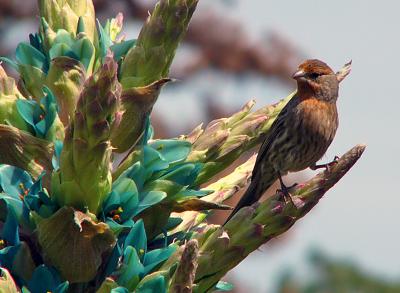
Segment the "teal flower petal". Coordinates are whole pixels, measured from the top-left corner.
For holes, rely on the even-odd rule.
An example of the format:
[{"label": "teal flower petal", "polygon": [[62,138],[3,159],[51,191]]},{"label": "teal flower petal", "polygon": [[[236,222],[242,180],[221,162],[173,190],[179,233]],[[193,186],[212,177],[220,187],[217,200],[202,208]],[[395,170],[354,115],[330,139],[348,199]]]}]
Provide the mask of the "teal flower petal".
[{"label": "teal flower petal", "polygon": [[80,16],[78,22],[76,34],[83,33],[85,32],[85,27],[84,20],[82,16]]},{"label": "teal flower petal", "polygon": [[134,216],[138,215],[139,213],[148,208],[160,202],[165,198],[167,197],[167,193],[160,191],[151,191],[141,195],[144,199],[141,199],[138,205],[138,206],[134,212]]},{"label": "teal flower petal", "polygon": [[160,179],[173,181],[186,186],[191,186],[195,181],[202,168],[202,164],[190,163],[185,163],[178,166],[177,166],[170,171],[164,175],[160,177]]},{"label": "teal flower petal", "polygon": [[1,245],[0,254],[0,266],[4,267],[10,270],[13,269],[13,262],[16,255],[20,247],[20,241],[18,232],[19,232],[18,224],[18,220],[16,215],[12,207],[7,206],[7,215],[6,220],[0,234]]},{"label": "teal flower petal", "polygon": [[20,244],[19,235],[18,220],[16,215],[13,209],[9,207],[8,208],[7,217],[3,227],[1,231],[1,239],[5,241],[7,246],[16,246]]},{"label": "teal flower petal", "polygon": [[29,34],[29,39],[31,47],[32,46],[41,52],[44,52],[43,45],[43,41],[40,35],[41,34],[35,33],[33,34]]},{"label": "teal flower petal", "polygon": [[166,284],[164,276],[160,275],[157,276],[146,281],[142,283],[142,281],[136,289],[136,293],[151,293],[155,292],[160,293],[165,293],[167,292],[166,288]]},{"label": "teal flower petal", "polygon": [[178,226],[179,225],[183,222],[183,220],[182,218],[174,217],[170,217],[168,220],[168,221],[165,227],[163,228],[167,231],[171,230]]},{"label": "teal flower petal", "polygon": [[233,290],[234,286],[231,284],[227,282],[221,281],[219,281],[215,287],[215,290],[219,291],[226,292]]},{"label": "teal flower petal", "polygon": [[176,250],[178,246],[176,244],[172,244],[166,248],[164,248],[153,250],[145,254],[144,261],[143,266],[144,264],[144,268],[143,272],[145,276],[146,275],[150,272],[156,267],[164,261],[168,259]]},{"label": "teal flower petal", "polygon": [[45,138],[48,132],[52,126],[57,116],[58,108],[57,102],[55,97],[49,88],[45,87],[44,86],[43,91],[46,95],[41,99],[40,104],[35,101],[31,100],[23,100],[21,99],[17,101],[17,109],[22,118],[30,125],[34,128],[34,135],[41,138]]},{"label": "teal flower petal", "polygon": [[113,184],[113,188],[111,193],[107,197],[104,202],[103,207],[103,215],[112,217],[112,213],[118,212],[118,216],[119,220],[118,222],[122,223],[132,218],[134,214],[135,210],[137,210],[139,202],[139,193],[135,183],[132,179],[128,178],[121,178]]},{"label": "teal flower petal", "polygon": [[142,162],[137,162],[134,164],[122,173],[114,183],[113,185],[115,185],[119,184],[119,182],[125,178],[129,178],[134,180],[136,185],[139,190],[142,189],[143,185],[145,181],[145,171],[141,163]]},{"label": "teal flower petal", "polygon": [[4,62],[16,71],[18,72],[19,68],[18,63],[6,57],[0,57],[0,61],[3,61]]},{"label": "teal flower petal", "polygon": [[28,289],[32,292],[52,292],[63,293],[68,291],[69,282],[62,282],[58,274],[55,270],[44,265],[39,265],[35,270],[30,281],[28,283]]},{"label": "teal flower petal", "polygon": [[109,35],[100,23],[101,22],[97,21],[98,25],[99,37],[99,44],[100,54],[101,58],[104,58],[106,55],[108,50],[112,44],[113,43]]},{"label": "teal flower petal", "polygon": [[169,163],[165,160],[159,152],[152,148],[145,145],[143,149],[144,153],[144,158],[145,178],[147,179],[155,172],[163,170],[169,167]]},{"label": "teal flower petal", "polygon": [[120,244],[118,242],[114,247],[110,257],[107,264],[105,271],[105,275],[106,277],[110,276],[114,272],[118,265],[120,261],[120,259],[123,253],[123,251]]},{"label": "teal flower petal", "polygon": [[122,233],[130,231],[131,227],[134,225],[134,221],[131,219],[128,220],[122,223],[118,223],[111,218],[112,217],[107,217],[105,221],[106,223],[109,227],[112,232],[117,236]]},{"label": "teal flower petal", "polygon": [[111,212],[121,206],[121,203],[119,194],[114,191],[112,191],[107,197],[104,202],[103,204],[103,208],[102,212],[105,214],[107,214]]},{"label": "teal flower petal", "polygon": [[116,43],[111,46],[110,47],[111,52],[112,51],[114,55],[114,59],[118,62],[121,58],[123,58],[130,49],[135,46],[136,42],[136,40],[126,40],[128,41],[123,41],[119,43]]},{"label": "teal flower petal", "polygon": [[142,220],[141,219],[135,223],[126,238],[124,242],[124,246],[126,247],[131,246],[135,248],[138,253],[140,259],[142,260],[147,250],[147,239],[144,224]]},{"label": "teal flower petal", "polygon": [[113,289],[109,292],[112,293],[129,293],[129,290],[126,288],[122,287],[118,287]]},{"label": "teal flower petal", "polygon": [[74,55],[77,56],[76,60],[80,61],[84,66],[86,70],[88,70],[91,64],[93,57],[95,49],[91,41],[86,37],[84,37],[84,38],[76,40],[71,49]]},{"label": "teal flower petal", "polygon": [[12,197],[5,193],[0,193],[0,199],[1,205],[0,203],[1,211],[1,218],[5,217],[4,216],[3,211],[3,205],[4,207],[4,212],[6,212],[8,208],[9,207],[10,207],[14,210],[19,222],[21,222],[24,215],[24,206],[23,201],[19,198]]},{"label": "teal flower petal", "polygon": [[63,146],[63,142],[59,140],[55,140],[54,145],[54,154],[52,158],[52,164],[54,171],[57,171],[59,169],[60,163],[60,159],[61,153]]},{"label": "teal flower petal", "polygon": [[152,148],[159,152],[164,160],[171,164],[184,161],[187,157],[190,152],[192,147],[191,143],[187,141],[174,139],[168,140],[157,140],[149,144]]},{"label": "teal flower petal", "polygon": [[7,165],[0,165],[0,185],[2,190],[7,194],[12,197],[16,199],[20,198],[28,194],[29,190],[33,184],[31,176],[25,171],[19,168],[13,166]]},{"label": "teal flower petal", "polygon": [[143,274],[144,268],[141,262],[137,252],[135,248],[131,246],[125,247],[123,258],[123,263],[120,275],[117,281],[120,286],[126,287],[129,291],[133,291],[136,287],[140,280],[140,276]]},{"label": "teal flower petal", "polygon": [[152,181],[145,185],[143,192],[158,191],[162,191],[166,193],[167,193],[168,200],[169,199],[170,199],[176,194],[180,193],[185,187],[182,185],[169,180],[163,180],[159,179],[161,180],[156,180]]},{"label": "teal flower petal", "polygon": [[23,64],[31,65],[32,66],[40,69],[44,72],[47,72],[48,69],[47,62],[45,55],[37,49],[29,44],[25,43],[21,43],[17,46],[16,51],[16,59],[18,63]]}]

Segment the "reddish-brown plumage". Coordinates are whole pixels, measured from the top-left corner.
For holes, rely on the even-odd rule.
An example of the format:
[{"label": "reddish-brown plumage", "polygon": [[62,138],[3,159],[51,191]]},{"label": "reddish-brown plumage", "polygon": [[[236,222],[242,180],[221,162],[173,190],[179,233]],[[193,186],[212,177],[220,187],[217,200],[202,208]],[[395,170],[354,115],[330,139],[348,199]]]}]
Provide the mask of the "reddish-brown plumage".
[{"label": "reddish-brown plumage", "polygon": [[259,151],[253,171],[251,184],[229,217],[227,221],[241,208],[255,203],[261,196],[279,177],[291,172],[298,171],[311,167],[315,167],[316,163],[325,153],[334,138],[338,125],[338,117],[336,105],[339,87],[337,77],[330,67],[321,61],[314,59],[303,62],[293,76],[297,83],[297,92],[280,113],[272,125]]}]

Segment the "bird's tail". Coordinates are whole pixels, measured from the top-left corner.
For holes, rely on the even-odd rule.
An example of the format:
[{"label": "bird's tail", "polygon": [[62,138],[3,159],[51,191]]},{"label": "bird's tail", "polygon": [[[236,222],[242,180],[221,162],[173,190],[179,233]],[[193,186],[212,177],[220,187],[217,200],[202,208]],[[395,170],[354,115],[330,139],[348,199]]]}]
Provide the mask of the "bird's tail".
[{"label": "bird's tail", "polygon": [[272,170],[272,172],[268,174],[271,176],[265,176],[262,178],[257,178],[261,176],[254,176],[257,174],[253,174],[250,186],[248,188],[234,209],[225,221],[224,226],[242,207],[249,206],[258,201],[265,191],[278,179]]}]

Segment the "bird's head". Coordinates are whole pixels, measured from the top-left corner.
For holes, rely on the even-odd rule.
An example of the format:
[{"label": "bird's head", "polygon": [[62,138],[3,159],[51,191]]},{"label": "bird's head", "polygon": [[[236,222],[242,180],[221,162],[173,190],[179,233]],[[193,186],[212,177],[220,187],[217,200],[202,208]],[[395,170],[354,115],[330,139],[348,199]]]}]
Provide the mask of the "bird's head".
[{"label": "bird's head", "polygon": [[298,70],[294,73],[292,77],[297,81],[298,87],[298,92],[301,96],[305,98],[310,97],[314,97],[318,99],[335,102],[338,96],[338,92],[339,84],[336,75],[332,69],[325,63],[319,60],[315,59],[306,60],[306,61],[299,65]]}]

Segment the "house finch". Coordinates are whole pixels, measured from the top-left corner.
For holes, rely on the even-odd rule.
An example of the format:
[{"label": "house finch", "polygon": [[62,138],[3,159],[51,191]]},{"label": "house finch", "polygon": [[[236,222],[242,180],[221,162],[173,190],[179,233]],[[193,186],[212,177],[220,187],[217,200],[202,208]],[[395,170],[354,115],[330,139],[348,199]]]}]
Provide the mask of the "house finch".
[{"label": "house finch", "polygon": [[330,164],[316,165],[317,161],[323,156],[334,138],[338,125],[338,115],[336,105],[338,95],[339,83],[337,77],[330,67],[321,60],[307,60],[299,66],[298,71],[293,74],[293,78],[297,81],[297,92],[280,113],[272,125],[259,151],[253,171],[251,183],[243,196],[225,223],[241,208],[255,203],[270,186],[279,178],[281,185],[281,189],[285,197],[290,197],[288,192],[289,188],[284,185],[281,177],[289,172],[299,171],[309,167],[314,170],[322,167],[326,167]]}]

